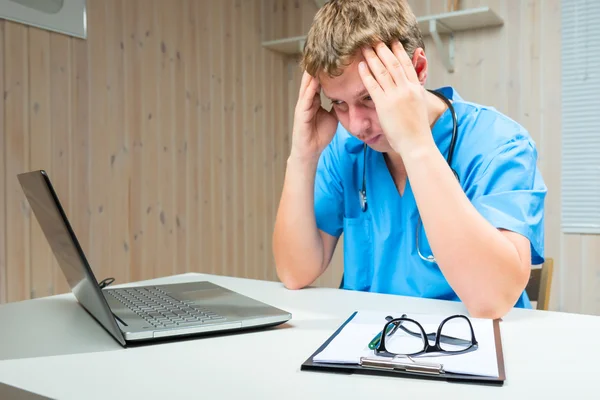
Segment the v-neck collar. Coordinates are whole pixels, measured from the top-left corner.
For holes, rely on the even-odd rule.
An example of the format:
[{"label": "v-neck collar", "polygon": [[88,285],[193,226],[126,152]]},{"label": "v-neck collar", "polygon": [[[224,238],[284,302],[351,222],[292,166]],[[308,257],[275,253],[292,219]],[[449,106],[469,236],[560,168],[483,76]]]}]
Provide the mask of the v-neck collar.
[{"label": "v-neck collar", "polygon": [[408,180],[408,176],[406,176],[405,175],[402,189],[402,193],[400,193],[400,189],[395,181],[391,167],[391,160],[389,163],[386,157],[386,153],[381,153],[381,157],[383,161],[383,165],[384,165],[386,169],[390,179],[400,198],[402,198],[406,192],[406,188]]},{"label": "v-neck collar", "polygon": [[373,179],[373,181],[379,181],[380,183],[379,187],[374,189],[375,193],[381,193],[376,196],[382,199],[386,199],[391,207],[398,207],[402,204],[408,202],[412,199],[412,191],[408,177],[406,178],[403,195],[401,195],[397,188],[390,170],[385,160],[383,153],[371,150],[372,154],[374,157],[375,170],[378,171],[379,179]]}]

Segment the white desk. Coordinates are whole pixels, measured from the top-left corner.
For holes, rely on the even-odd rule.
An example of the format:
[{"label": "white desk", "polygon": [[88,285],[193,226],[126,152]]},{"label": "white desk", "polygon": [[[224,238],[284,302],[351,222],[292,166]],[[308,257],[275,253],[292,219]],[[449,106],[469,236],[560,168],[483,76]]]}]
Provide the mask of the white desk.
[{"label": "white desk", "polygon": [[410,312],[466,312],[459,303],[316,288],[297,291],[286,290],[279,283],[197,274],[186,274],[142,283],[208,280],[289,311],[294,315],[289,323],[267,330],[203,338],[123,349],[88,316],[70,294],[3,305],[0,310],[0,381],[57,399],[203,399],[232,398],[255,399],[282,398],[288,399],[399,398],[427,399],[440,397],[453,399],[476,398],[495,399],[518,398],[563,398],[573,396],[598,399],[598,361],[600,357],[600,317],[515,309],[501,323],[501,327],[507,379],[503,387],[483,386],[415,379],[300,371],[300,366],[339,326],[355,309],[401,309]]}]

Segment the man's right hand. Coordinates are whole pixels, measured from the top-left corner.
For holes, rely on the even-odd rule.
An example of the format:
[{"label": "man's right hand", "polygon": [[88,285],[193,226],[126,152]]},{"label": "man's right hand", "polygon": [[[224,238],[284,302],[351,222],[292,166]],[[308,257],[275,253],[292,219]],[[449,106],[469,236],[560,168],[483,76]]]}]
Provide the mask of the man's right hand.
[{"label": "man's right hand", "polygon": [[320,85],[317,79],[313,77],[305,71],[303,75],[300,87],[298,99],[295,110],[292,140],[291,156],[302,159],[317,159],[325,148],[331,141],[335,133],[338,122],[334,109],[328,112],[321,106],[320,91]]},{"label": "man's right hand", "polygon": [[273,234],[273,251],[278,277],[287,288],[298,289],[311,284],[321,275],[331,260],[338,239],[318,229],[314,209],[314,189],[319,157],[331,141],[335,133],[338,121],[334,111],[328,112],[321,107],[319,82],[304,71],[295,112],[291,153],[288,159],[284,182]]}]

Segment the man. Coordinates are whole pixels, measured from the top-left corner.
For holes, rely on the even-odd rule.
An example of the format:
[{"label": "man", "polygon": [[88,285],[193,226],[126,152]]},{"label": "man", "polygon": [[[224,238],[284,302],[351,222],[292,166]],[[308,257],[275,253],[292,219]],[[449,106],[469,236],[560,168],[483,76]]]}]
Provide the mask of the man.
[{"label": "man", "polygon": [[[472,317],[501,318],[513,307],[531,307],[525,289],[532,265],[543,262],[544,231],[543,218],[546,187],[536,166],[537,154],[535,144],[524,128],[492,108],[464,101],[453,88],[446,87],[434,92],[425,89],[428,67],[423,42],[415,17],[404,0],[330,0],[317,14],[308,35],[302,62],[304,73],[295,110],[292,145],[273,236],[274,255],[279,278],[287,288],[298,289],[311,284],[328,267],[340,234],[344,233],[344,274],[341,288],[348,289],[462,301]],[[333,102],[330,113],[320,106],[320,91]],[[456,137],[453,143],[453,112],[456,116]]]}]

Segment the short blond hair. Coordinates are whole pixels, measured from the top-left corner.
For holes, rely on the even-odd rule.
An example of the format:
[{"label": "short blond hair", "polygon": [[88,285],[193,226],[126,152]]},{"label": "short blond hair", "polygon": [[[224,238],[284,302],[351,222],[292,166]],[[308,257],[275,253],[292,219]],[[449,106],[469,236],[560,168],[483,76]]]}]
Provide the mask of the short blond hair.
[{"label": "short blond hair", "polygon": [[378,41],[382,41],[389,46],[396,39],[400,40],[410,58],[417,48],[424,48],[423,38],[418,26],[416,18],[406,0],[329,0],[316,14],[308,34],[301,61],[301,67],[313,76],[323,73],[333,76],[337,76],[341,74],[345,66],[349,65],[361,47],[372,45]]}]

